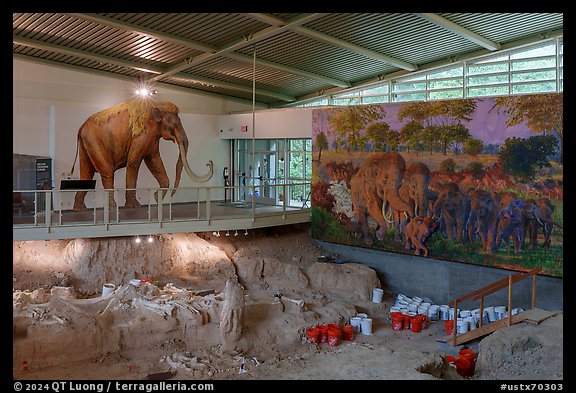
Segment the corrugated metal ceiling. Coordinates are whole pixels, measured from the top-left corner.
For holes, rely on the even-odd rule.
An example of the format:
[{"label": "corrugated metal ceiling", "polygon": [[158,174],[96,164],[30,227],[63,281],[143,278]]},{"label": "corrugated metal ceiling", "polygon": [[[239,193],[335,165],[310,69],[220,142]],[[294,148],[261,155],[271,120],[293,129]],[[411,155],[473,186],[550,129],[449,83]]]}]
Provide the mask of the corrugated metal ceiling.
[{"label": "corrugated metal ceiling", "polygon": [[429,14],[407,13],[333,13],[311,14],[284,13],[266,14],[234,13],[109,13],[95,14],[13,13],[13,54],[18,58],[101,73],[105,75],[126,77],[248,100],[252,100],[253,72],[253,55],[256,51],[256,101],[275,107],[289,104],[328,93],[333,93],[375,82],[389,76],[405,74],[472,53],[490,53],[502,48],[563,34],[563,13],[451,13]]}]

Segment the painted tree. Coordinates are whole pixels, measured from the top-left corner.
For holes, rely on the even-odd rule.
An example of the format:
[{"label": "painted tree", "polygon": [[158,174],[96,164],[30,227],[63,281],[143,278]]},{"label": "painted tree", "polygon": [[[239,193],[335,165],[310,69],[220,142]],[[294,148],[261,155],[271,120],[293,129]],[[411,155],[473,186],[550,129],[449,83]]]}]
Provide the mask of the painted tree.
[{"label": "painted tree", "polygon": [[476,156],[484,149],[484,145],[482,140],[477,138],[469,137],[464,141],[463,146],[462,148],[464,153],[468,154],[475,157]]},{"label": "painted tree", "polygon": [[533,133],[541,133],[546,136],[549,132],[557,135],[559,139],[560,161],[563,162],[563,93],[555,93],[553,94],[545,94],[525,95],[498,97],[494,98],[494,104],[491,110],[496,108],[499,114],[501,110],[509,116],[506,122],[507,126],[511,126],[520,124],[525,121],[527,125]]},{"label": "painted tree", "polygon": [[386,145],[386,137],[387,133],[390,129],[389,125],[386,122],[378,121],[372,123],[368,125],[365,131],[368,140],[372,146],[372,151],[385,151]]},{"label": "painted tree", "polygon": [[361,132],[369,124],[386,115],[381,105],[362,105],[360,106],[350,106],[342,108],[336,108],[329,113],[328,120],[335,138],[339,146],[346,144],[347,151],[350,153],[351,150],[358,147],[358,141],[361,136]]},{"label": "painted tree", "polygon": [[316,137],[314,143],[315,148],[319,151],[318,159],[318,163],[320,163],[321,159],[321,154],[323,149],[328,149],[329,145],[328,146],[328,141],[325,134],[322,132],[316,133]]},{"label": "painted tree", "polygon": [[405,147],[407,152],[409,153],[411,149],[415,150],[417,155],[419,150],[425,147],[424,146],[422,135],[424,129],[423,124],[415,120],[411,120],[404,125],[401,129],[399,133],[399,140],[401,144]]},{"label": "painted tree", "polygon": [[510,174],[519,181],[525,182],[534,178],[537,169],[550,166],[548,158],[554,152],[557,147],[558,142],[554,136],[550,135],[544,136],[532,136],[528,138],[521,138],[517,137],[507,138],[500,152],[499,160],[502,164],[504,171]]},{"label": "painted tree", "polygon": [[462,99],[460,100],[448,100],[407,103],[403,104],[398,113],[398,119],[403,120],[407,118],[413,121],[418,122],[427,130],[427,138],[429,142],[433,142],[434,136],[441,142],[442,151],[445,156],[448,149],[455,144],[460,144],[469,136],[469,132],[463,124],[463,122],[472,120],[472,116],[476,108],[476,99]]}]

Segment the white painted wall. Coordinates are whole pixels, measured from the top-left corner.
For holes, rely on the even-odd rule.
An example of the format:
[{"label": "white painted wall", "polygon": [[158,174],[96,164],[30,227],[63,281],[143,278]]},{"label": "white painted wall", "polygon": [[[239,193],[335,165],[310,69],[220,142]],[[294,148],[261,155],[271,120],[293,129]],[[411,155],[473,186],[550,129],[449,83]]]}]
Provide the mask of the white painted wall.
[{"label": "white painted wall", "polygon": [[[254,112],[254,120],[252,113],[233,114],[219,117],[220,131],[220,139],[251,139],[253,130],[255,139],[283,138],[311,138],[312,134],[312,114],[313,108],[288,108],[286,109],[280,109],[258,110]],[[247,132],[242,131],[242,126],[247,126]]]}]

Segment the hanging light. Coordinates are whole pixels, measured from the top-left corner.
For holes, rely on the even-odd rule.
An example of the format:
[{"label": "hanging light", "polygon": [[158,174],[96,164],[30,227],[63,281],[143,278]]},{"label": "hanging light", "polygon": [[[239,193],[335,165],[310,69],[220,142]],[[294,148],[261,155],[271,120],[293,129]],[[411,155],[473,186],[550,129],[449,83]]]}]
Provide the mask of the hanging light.
[{"label": "hanging light", "polygon": [[153,238],[152,235],[149,235],[148,240],[149,243],[152,243],[153,242]]},{"label": "hanging light", "polygon": [[248,232],[246,228],[245,231],[244,235],[247,236],[248,234]]},{"label": "hanging light", "polygon": [[226,234],[227,237],[231,235],[230,234],[228,230],[227,229]]},{"label": "hanging light", "polygon": [[140,243],[141,241],[140,237],[138,235],[135,240],[136,243]]},{"label": "hanging light", "polygon": [[235,232],[234,236],[238,236],[238,232],[236,229]]}]

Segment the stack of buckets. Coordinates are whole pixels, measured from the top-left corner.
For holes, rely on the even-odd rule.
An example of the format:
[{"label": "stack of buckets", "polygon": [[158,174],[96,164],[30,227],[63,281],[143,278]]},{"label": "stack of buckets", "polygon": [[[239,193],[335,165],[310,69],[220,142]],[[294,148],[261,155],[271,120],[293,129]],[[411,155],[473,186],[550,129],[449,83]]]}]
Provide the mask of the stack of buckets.
[{"label": "stack of buckets", "polygon": [[437,316],[438,306],[435,306],[428,302],[424,302],[423,299],[418,297],[410,298],[399,293],[394,306],[390,308],[390,314],[392,322],[392,329],[396,331],[407,330],[416,333],[428,328],[428,320],[437,320]]},{"label": "stack of buckets", "polygon": [[468,349],[460,349],[458,358],[451,355],[446,356],[446,360],[451,364],[455,366],[459,374],[464,377],[469,377],[473,375],[476,361],[475,354],[472,350]]},{"label": "stack of buckets", "polygon": [[[452,335],[454,326],[454,308],[447,305],[436,305],[424,301],[419,297],[410,298],[402,294],[398,294],[395,303],[390,309],[393,330],[410,330],[414,332],[419,332],[423,329],[427,328],[427,322],[440,320],[444,321],[445,325],[446,335]],[[456,327],[458,335],[474,330],[479,326],[480,318],[480,308],[472,310],[457,310]],[[482,320],[483,325],[504,318],[508,316],[507,308],[504,306],[485,307]],[[512,315],[525,311],[521,308],[513,308]],[[418,319],[422,320],[419,325]]]},{"label": "stack of buckets", "polygon": [[352,341],[354,337],[354,329],[352,325],[348,324],[344,324],[341,329],[338,324],[329,324],[325,325],[319,325],[316,327],[308,328],[307,333],[308,341],[317,344],[322,344],[326,343],[331,346],[339,346],[341,339],[347,341]]}]

